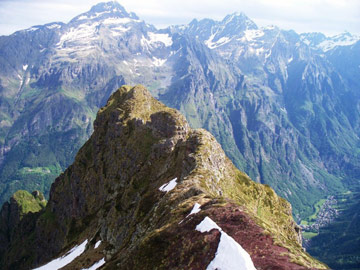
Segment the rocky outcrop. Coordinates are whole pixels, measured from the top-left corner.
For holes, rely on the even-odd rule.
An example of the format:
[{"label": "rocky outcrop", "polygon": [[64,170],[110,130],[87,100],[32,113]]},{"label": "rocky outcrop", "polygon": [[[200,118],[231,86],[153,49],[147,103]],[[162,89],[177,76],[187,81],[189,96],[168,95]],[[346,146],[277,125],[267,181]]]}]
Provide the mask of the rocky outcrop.
[{"label": "rocky outcrop", "polygon": [[[204,269],[213,261],[223,236],[242,246],[250,256],[256,269],[322,269],[327,268],[304,252],[298,240],[297,228],[291,216],[290,204],[276,195],[270,187],[253,182],[247,175],[237,170],[211,134],[203,129],[192,130],[185,119],[178,111],[168,108],[158,101],[142,86],[123,86],[111,96],[106,106],[99,110],[94,126],[95,130],[91,137],[79,151],[73,164],[57,178],[51,189],[49,202],[44,210],[17,226],[16,237],[5,248],[6,252],[1,257],[1,269],[26,269],[44,264],[74,248],[85,247],[83,253],[62,269],[78,269],[87,268],[98,262],[104,263],[101,269]],[[217,224],[215,229],[201,231],[197,228],[207,217]]]},{"label": "rocky outcrop", "polygon": [[28,191],[18,190],[10,199],[10,201],[3,204],[2,208],[0,212],[0,255],[4,253],[8,249],[9,245],[17,236],[18,228],[19,224],[26,215],[26,219],[45,208],[47,202],[43,194],[38,191],[34,191],[31,195]]}]

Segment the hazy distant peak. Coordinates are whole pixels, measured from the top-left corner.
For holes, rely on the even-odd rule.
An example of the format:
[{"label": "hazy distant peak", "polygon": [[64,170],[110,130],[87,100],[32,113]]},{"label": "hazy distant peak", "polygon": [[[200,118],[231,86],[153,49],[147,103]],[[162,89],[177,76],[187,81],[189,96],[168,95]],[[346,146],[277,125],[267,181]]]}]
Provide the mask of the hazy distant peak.
[{"label": "hazy distant peak", "polygon": [[224,17],[223,21],[230,21],[234,19],[239,19],[250,20],[249,17],[247,17],[245,13],[241,12],[236,12],[229,14]]},{"label": "hazy distant peak", "polygon": [[89,11],[79,15],[79,16],[75,17],[71,22],[86,20],[91,19],[101,19],[105,18],[110,17],[129,18],[138,20],[139,19],[137,15],[136,14],[132,12],[128,13],[123,6],[122,6],[116,1],[111,1],[109,2],[104,2],[94,5]]},{"label": "hazy distant peak", "polygon": [[320,49],[321,50],[325,52],[334,49],[335,47],[342,46],[348,46],[354,44],[360,40],[360,36],[353,35],[347,31],[345,31],[341,33],[330,37],[328,37],[321,33],[316,32],[312,33],[304,33],[300,35],[302,41],[306,44],[314,48]]},{"label": "hazy distant peak", "polygon": [[257,25],[248,17],[247,17],[245,13],[241,12],[236,12],[225,16],[225,17],[222,21],[223,24],[235,24],[245,26],[246,29],[250,30],[254,30],[258,29]]},{"label": "hazy distant peak", "polygon": [[96,12],[111,11],[115,12],[120,11],[124,13],[128,14],[123,6],[121,6],[118,2],[114,1],[110,1],[108,2],[102,2],[95,5],[90,9],[90,12]]}]

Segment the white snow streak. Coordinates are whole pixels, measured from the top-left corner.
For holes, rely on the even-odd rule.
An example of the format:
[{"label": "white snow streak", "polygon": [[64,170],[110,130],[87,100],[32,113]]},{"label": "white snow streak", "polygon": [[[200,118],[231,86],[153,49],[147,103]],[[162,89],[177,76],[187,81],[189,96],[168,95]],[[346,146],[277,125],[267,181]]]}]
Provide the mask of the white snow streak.
[{"label": "white snow streak", "polygon": [[32,270],[56,270],[61,268],[72,262],[75,258],[81,255],[85,250],[88,240],[85,240],[83,243],[78,246],[76,246],[70,250],[67,254],[50,262],[45,265],[38,268]]},{"label": "white snow streak", "polygon": [[81,269],[83,270],[95,270],[99,268],[100,267],[105,264],[105,262],[104,258],[94,264],[89,268],[84,269],[86,268]]},{"label": "white snow streak", "polygon": [[23,70],[26,71],[28,67],[28,65],[23,65]]},{"label": "white snow streak", "polygon": [[176,178],[174,178],[174,179],[167,183],[163,185],[158,189],[163,192],[168,192],[175,188],[177,184],[176,180],[178,179]]},{"label": "white snow streak", "polygon": [[97,241],[94,247],[94,249],[98,248],[100,246],[101,242],[101,240]]},{"label": "white snow streak", "polygon": [[215,42],[213,42],[213,40],[215,36],[215,34],[212,34],[209,39],[205,41],[205,45],[209,47],[210,49],[214,49],[218,47],[226,44],[232,40],[228,37],[222,37]]},{"label": "white snow streak", "polygon": [[192,209],[190,213],[182,220],[178,223],[180,224],[188,217],[193,214],[195,214],[201,211],[201,205],[197,203],[196,202]]},{"label": "white snow streak", "polygon": [[244,31],[244,37],[249,41],[250,41],[257,38],[262,37],[264,34],[265,33],[261,30],[248,30]]},{"label": "white snow streak", "polygon": [[197,225],[196,230],[202,232],[208,232],[212,230],[212,229],[216,229],[220,231],[221,235],[220,241],[218,247],[215,257],[207,267],[206,270],[214,270],[218,269],[225,270],[231,270],[235,269],[242,270],[256,270],[251,259],[250,255],[231,237],[227,234],[212,220],[209,217],[205,217],[201,223]]},{"label": "white snow streak", "polygon": [[197,203],[196,202],[193,208],[190,213],[187,217],[193,214],[195,214],[201,211],[201,205]]},{"label": "white snow streak", "polygon": [[23,79],[18,73],[19,83],[19,91],[21,88],[23,83]]}]

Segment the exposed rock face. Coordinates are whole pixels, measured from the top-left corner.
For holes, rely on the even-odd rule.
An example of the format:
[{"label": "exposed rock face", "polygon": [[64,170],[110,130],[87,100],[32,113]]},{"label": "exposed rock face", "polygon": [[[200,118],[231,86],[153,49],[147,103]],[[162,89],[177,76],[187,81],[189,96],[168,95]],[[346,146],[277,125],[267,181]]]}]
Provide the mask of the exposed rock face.
[{"label": "exposed rock face", "polygon": [[[208,216],[249,253],[257,269],[322,269],[327,268],[304,252],[299,242],[295,224],[291,216],[291,206],[268,186],[255,183],[246,175],[235,168],[211,134],[204,130],[192,130],[180,112],[160,104],[143,86],[123,86],[111,96],[106,106],[99,111],[94,125],[95,131],[89,140],[79,151],[73,164],[57,178],[51,189],[50,198],[46,208],[37,215],[32,215],[26,223],[21,221],[16,232],[18,237],[2,248],[6,250],[1,259],[1,269],[25,269],[41,265],[67,252],[78,243],[88,240],[85,252],[63,269],[86,269],[104,257],[105,263],[102,269],[205,269],[214,258],[220,239],[220,231],[215,229],[202,233],[194,229]],[[196,202],[200,205],[200,212],[189,215]],[[101,245],[94,247],[100,239]],[[23,252],[19,252],[20,243]]]}]

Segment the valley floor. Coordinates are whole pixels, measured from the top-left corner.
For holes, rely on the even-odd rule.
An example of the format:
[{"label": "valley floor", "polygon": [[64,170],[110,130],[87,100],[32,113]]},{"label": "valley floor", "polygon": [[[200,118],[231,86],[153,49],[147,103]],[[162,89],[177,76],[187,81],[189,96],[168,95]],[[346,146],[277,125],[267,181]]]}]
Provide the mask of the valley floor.
[{"label": "valley floor", "polygon": [[360,206],[360,186],[352,191],[329,197],[315,206],[316,210],[314,215],[301,223],[303,230],[304,248],[313,256],[329,265],[332,269],[341,270],[353,270],[360,269],[360,216],[358,213]]}]

